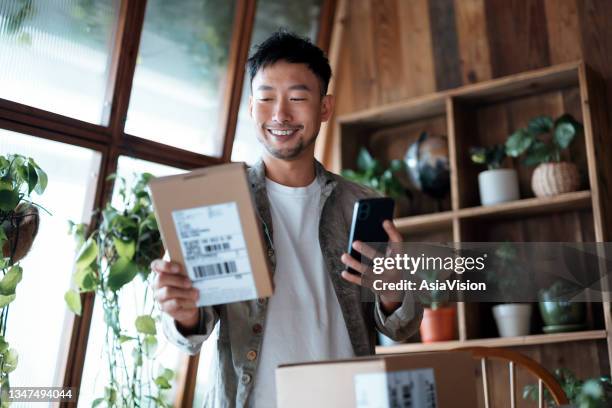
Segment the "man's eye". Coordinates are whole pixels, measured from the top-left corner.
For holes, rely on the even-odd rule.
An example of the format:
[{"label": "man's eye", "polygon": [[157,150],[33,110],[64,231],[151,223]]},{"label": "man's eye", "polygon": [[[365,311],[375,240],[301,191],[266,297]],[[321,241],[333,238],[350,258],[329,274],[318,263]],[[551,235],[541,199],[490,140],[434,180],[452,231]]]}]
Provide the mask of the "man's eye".
[{"label": "man's eye", "polygon": [[272,98],[258,98],[258,100],[263,102],[267,102],[272,100]]},{"label": "man's eye", "polygon": [[290,98],[291,101],[304,101],[307,99],[305,98]]}]

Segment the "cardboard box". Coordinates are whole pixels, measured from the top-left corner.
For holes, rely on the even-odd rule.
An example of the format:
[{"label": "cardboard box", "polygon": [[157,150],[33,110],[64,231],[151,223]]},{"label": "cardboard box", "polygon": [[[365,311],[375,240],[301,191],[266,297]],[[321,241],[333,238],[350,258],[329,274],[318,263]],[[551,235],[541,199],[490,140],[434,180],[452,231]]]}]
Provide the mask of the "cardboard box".
[{"label": "cardboard box", "polygon": [[150,182],[149,187],[153,201],[157,220],[164,244],[172,260],[181,263],[200,292],[199,306],[203,306],[235,302],[271,296],[273,289],[269,265],[261,230],[261,222],[256,213],[243,163],[234,163],[199,169],[185,174],[156,178]]},{"label": "cardboard box", "polygon": [[277,403],[278,408],[290,407],[295,408],[317,407],[322,408],[388,408],[392,407],[413,408],[471,408],[477,406],[476,387],[476,372],[477,361],[472,358],[470,352],[436,352],[377,356],[345,360],[284,365],[279,366],[276,371]]}]

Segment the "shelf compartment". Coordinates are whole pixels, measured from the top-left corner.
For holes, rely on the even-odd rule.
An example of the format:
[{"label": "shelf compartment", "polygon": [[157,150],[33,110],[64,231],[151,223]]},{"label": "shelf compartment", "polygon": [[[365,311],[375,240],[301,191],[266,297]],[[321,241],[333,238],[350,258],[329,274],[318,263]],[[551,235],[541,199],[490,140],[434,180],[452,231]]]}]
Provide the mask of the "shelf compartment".
[{"label": "shelf compartment", "polygon": [[591,201],[592,199],[590,190],[583,190],[574,192],[566,193],[551,197],[533,198],[529,198],[512,201],[489,206],[481,206],[465,208],[457,211],[458,218],[463,219],[469,219],[480,218],[484,219],[497,218],[503,218],[515,216],[525,216],[541,214],[548,212],[561,212],[585,209],[591,208]]},{"label": "shelf compartment", "polygon": [[394,219],[395,224],[399,231],[406,234],[416,233],[418,234],[433,231],[452,228],[452,222],[455,217],[461,220],[482,219],[500,219],[543,214],[550,212],[564,212],[578,210],[590,209],[592,204],[592,196],[590,190],[576,191],[551,197],[523,199],[489,206],[470,207],[454,211],[448,211],[404,217]]},{"label": "shelf compartment", "polygon": [[607,334],[606,330],[590,330],[585,331],[549,334],[540,334],[516,337],[500,338],[476,339],[461,341],[452,341],[432,343],[425,344],[421,343],[401,344],[392,346],[380,346],[376,347],[376,354],[390,354],[399,353],[422,352],[441,351],[464,347],[482,346],[485,347],[511,347],[537,345],[577,341],[607,339]]},{"label": "shelf compartment", "polygon": [[455,215],[453,211],[443,211],[443,212],[419,215],[393,219],[398,230],[402,233],[408,234],[417,233],[417,234],[440,230],[448,229],[452,229],[452,220]]}]

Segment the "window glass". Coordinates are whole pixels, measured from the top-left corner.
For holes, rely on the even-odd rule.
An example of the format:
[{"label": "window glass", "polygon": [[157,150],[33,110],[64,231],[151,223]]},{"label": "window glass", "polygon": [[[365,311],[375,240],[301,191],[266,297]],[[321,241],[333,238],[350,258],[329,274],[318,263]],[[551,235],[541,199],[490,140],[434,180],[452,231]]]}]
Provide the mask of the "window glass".
[{"label": "window glass", "polygon": [[112,95],[106,94],[113,37],[117,19],[119,2],[112,0],[47,0],[43,1],[25,0],[2,0],[0,4],[0,83],[0,98],[7,99],[92,123],[101,124]]},{"label": "window glass", "polygon": [[[50,212],[40,210],[40,227],[32,248],[28,254],[21,262],[23,277],[16,290],[17,298],[10,304],[7,328],[7,339],[20,355],[17,367],[10,375],[11,386],[61,386],[62,384],[72,319],[72,315],[67,309],[63,296],[70,286],[76,247],[75,241],[68,233],[68,220],[83,222],[90,221],[101,156],[98,152],[0,129],[0,155],[19,154],[33,158],[48,175],[48,186],[42,197],[33,193],[32,200]],[[12,407],[27,407],[29,403],[13,403]]]},{"label": "window glass", "polygon": [[126,124],[126,132],[130,134],[210,156],[220,156],[223,142],[223,129],[218,121],[223,93],[226,87],[227,68],[235,6],[235,0],[183,0],[178,8],[176,3],[165,0],[148,0],[144,28],[141,36],[139,52]]},{"label": "window glass", "polygon": [[[104,395],[104,388],[108,381],[107,359],[104,348],[106,332],[102,303],[96,300],[91,325],[78,405],[84,407],[91,407],[94,400]],[[154,306],[150,294],[147,298],[149,302],[143,302],[146,284],[137,276],[133,281],[123,287],[119,292],[121,312],[120,318],[122,327],[131,328],[137,316],[150,312]],[[132,185],[136,174],[148,172],[156,176],[161,176],[181,173],[183,170],[147,161],[121,156],[118,161],[117,176],[112,202],[115,208],[121,208],[122,199],[117,195],[119,178],[123,177],[126,181],[127,187]],[[155,353],[157,366],[150,367],[150,371],[144,371],[154,378],[160,365],[173,370],[177,373],[183,360],[179,350],[167,342],[161,331],[161,325],[157,324],[157,335],[158,345]],[[175,399],[175,386],[166,393],[169,402]],[[125,353],[126,365],[130,368],[133,360],[131,354]]]},{"label": "window glass", "polygon": [[[271,34],[280,28],[285,28],[292,32],[311,39],[312,42],[316,42],[322,0],[293,0],[289,1],[279,0],[258,0],[254,28],[251,40],[251,53],[254,46],[262,42]],[[245,71],[245,75],[240,106],[235,138],[232,151],[232,161],[244,161],[250,164],[256,162],[261,155],[262,148],[256,137],[253,123],[248,110],[248,103],[251,92],[249,74]]]}]

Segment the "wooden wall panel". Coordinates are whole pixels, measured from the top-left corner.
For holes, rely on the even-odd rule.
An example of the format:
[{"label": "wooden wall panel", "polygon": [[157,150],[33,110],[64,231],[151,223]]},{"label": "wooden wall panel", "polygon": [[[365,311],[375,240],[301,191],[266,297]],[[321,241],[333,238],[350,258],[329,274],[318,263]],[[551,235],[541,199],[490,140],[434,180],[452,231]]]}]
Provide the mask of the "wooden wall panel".
[{"label": "wooden wall panel", "polygon": [[545,0],[545,7],[547,23],[547,29],[550,63],[555,64],[580,59],[582,55],[580,44],[581,38],[578,17],[578,10],[576,1],[583,1],[581,0]]},{"label": "wooden wall panel", "polygon": [[437,89],[445,89],[454,88],[462,85],[462,80],[460,59],[458,47],[457,30],[455,20],[455,12],[453,0],[429,0],[429,15],[435,17],[430,19],[433,48],[435,73]]},{"label": "wooden wall panel", "polygon": [[[365,0],[360,0],[356,2],[351,2],[349,12],[349,19],[345,36],[346,44],[348,44],[350,52],[346,53],[345,57],[351,61],[350,67],[353,81],[351,85],[354,90],[358,92],[358,97],[354,98],[351,102],[354,109],[359,110],[380,104],[378,92],[378,73],[376,70],[375,54],[373,32],[371,25],[371,6],[369,2]],[[336,92],[342,92],[340,88]],[[342,96],[338,102],[342,102]]]},{"label": "wooden wall panel", "polygon": [[380,88],[379,103],[388,103],[399,99],[403,96],[400,87],[395,86],[402,75],[402,62],[395,57],[401,54],[402,43],[398,41],[399,35],[399,23],[397,11],[397,3],[393,0],[372,0],[370,4],[374,46],[376,70],[378,74],[377,79]]},{"label": "wooden wall panel", "polygon": [[547,66],[550,64],[546,26],[546,16],[543,0],[489,0],[485,2],[488,33],[493,74],[497,77]]},{"label": "wooden wall panel", "polygon": [[454,4],[459,52],[461,67],[462,82],[465,84],[491,79],[492,75],[491,69],[489,45],[487,39],[487,25],[484,4],[484,0],[455,0]]},{"label": "wooden wall panel", "polygon": [[400,54],[396,57],[402,68],[402,76],[396,81],[395,86],[402,89],[403,98],[407,98],[434,92],[436,88],[436,84],[428,3],[428,0],[415,0],[408,2],[398,1],[398,13],[400,29],[400,35],[397,41],[402,44]]}]

